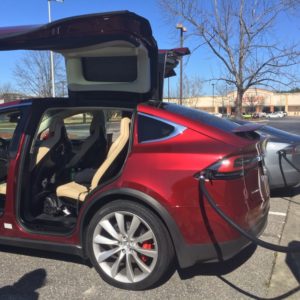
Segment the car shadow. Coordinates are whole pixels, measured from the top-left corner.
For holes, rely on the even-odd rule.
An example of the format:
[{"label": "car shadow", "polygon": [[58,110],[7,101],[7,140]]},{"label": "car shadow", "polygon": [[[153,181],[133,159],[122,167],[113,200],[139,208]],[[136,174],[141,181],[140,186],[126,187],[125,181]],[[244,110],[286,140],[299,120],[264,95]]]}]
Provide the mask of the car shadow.
[{"label": "car shadow", "polygon": [[251,244],[234,257],[228,260],[220,262],[206,263],[199,263],[193,266],[188,268],[182,269],[178,267],[177,270],[179,275],[182,280],[190,279],[193,277],[201,275],[212,276],[218,276],[227,274],[233,271],[238,268],[248,260],[254,253],[257,247],[255,244]]},{"label": "car shadow", "polygon": [[[300,285],[300,252],[290,252],[288,253],[287,253],[285,261],[287,265],[293,274],[295,278],[298,282]],[[294,247],[300,249],[300,241],[293,241],[289,243],[289,247],[293,248]]]},{"label": "car shadow", "polygon": [[17,282],[12,285],[6,286],[0,288],[0,300],[4,299],[25,300],[36,300],[39,298],[39,294],[36,290],[44,286],[46,281],[46,277],[47,273],[46,273],[45,269],[37,269],[33,271],[26,274],[20,278]]},{"label": "car shadow", "polygon": [[[249,292],[241,288],[234,283],[222,276],[233,271],[239,267],[247,261],[254,253],[257,247],[256,245],[252,244],[231,259],[226,261],[215,263],[206,263],[198,264],[192,267],[184,269],[177,269],[179,275],[182,280],[190,279],[194,277],[203,275],[208,276],[216,276],[226,284],[241,294],[246,296],[252,299],[271,300],[275,300],[286,299],[299,292],[300,290],[300,286],[294,288],[282,294],[272,298],[263,298]],[[300,253],[289,253],[286,258],[286,262],[289,267],[300,284]],[[296,243],[292,245],[299,247],[299,242],[291,242]]]},{"label": "car shadow", "polygon": [[300,187],[296,187],[298,188],[284,188],[276,189],[271,191],[271,197],[274,197],[281,198],[284,200],[289,201],[297,204],[300,204],[295,202],[288,198],[296,197],[295,196],[300,194]]},{"label": "car shadow", "polygon": [[296,293],[300,291],[300,286],[296,287],[285,293],[277,296],[276,297],[268,298],[260,297],[244,290],[225,278],[221,276],[219,276],[217,277],[229,286],[234,289],[238,292],[250,298],[251,299],[270,300],[279,300],[286,299],[290,297]]},{"label": "car shadow", "polygon": [[0,245],[0,252],[4,252],[8,253],[19,254],[28,256],[33,257],[43,258],[56,260],[69,262],[77,264],[85,265],[91,267],[92,267],[92,265],[89,260],[85,260],[82,258],[74,255],[55,252],[52,252],[44,250],[39,250],[27,248],[23,248],[12,246]]}]

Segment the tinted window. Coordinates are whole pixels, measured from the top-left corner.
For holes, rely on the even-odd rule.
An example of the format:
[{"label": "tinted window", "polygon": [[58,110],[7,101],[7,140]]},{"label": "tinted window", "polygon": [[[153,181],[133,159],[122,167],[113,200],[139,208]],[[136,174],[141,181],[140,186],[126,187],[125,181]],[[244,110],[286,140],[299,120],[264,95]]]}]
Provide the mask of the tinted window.
[{"label": "tinted window", "polygon": [[80,113],[64,119],[64,124],[66,129],[67,135],[70,140],[83,140],[89,137],[90,135],[90,127],[92,119],[92,115],[89,113]]},{"label": "tinted window", "polygon": [[162,121],[141,115],[138,115],[138,142],[142,142],[156,140],[162,139],[167,137],[174,131],[174,127],[173,126]]},{"label": "tinted window", "polygon": [[187,107],[174,104],[170,103],[162,103],[158,106],[165,110],[188,118],[195,121],[198,121],[205,124],[225,131],[230,132],[237,127],[239,127],[239,125],[232,122],[228,120],[220,118],[200,110],[192,109]]},{"label": "tinted window", "polygon": [[7,175],[7,163],[9,153],[11,158],[16,155],[21,135],[20,130],[20,126],[19,124],[21,120],[22,114],[20,111],[10,111],[8,112],[4,112],[0,113],[0,181],[5,180]]},{"label": "tinted window", "polygon": [[131,82],[137,79],[137,56],[126,56],[124,57],[90,57],[82,58],[83,74],[84,78],[89,81],[102,82]]}]

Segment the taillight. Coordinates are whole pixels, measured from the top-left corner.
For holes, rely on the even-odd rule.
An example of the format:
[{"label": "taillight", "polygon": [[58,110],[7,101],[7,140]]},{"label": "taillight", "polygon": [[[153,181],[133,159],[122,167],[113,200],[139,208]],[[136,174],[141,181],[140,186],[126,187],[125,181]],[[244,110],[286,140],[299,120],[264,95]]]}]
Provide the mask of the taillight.
[{"label": "taillight", "polygon": [[242,154],[244,155],[239,155],[227,157],[219,161],[212,165],[207,169],[211,174],[212,178],[217,179],[234,179],[243,176],[249,170],[258,167],[259,162],[262,160],[261,157],[256,154]]}]

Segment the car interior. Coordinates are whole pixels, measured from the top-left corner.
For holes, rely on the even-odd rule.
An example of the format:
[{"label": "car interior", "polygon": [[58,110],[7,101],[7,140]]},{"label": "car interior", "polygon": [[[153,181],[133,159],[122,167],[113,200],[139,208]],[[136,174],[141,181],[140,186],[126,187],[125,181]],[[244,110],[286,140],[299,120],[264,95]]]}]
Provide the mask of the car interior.
[{"label": "car interior", "polygon": [[[21,217],[28,228],[40,231],[68,232],[74,227],[80,209],[90,192],[94,191],[100,185],[104,184],[117,176],[122,168],[127,156],[130,135],[131,111],[91,109],[73,109],[51,109],[46,111],[41,119],[30,148],[30,155],[26,161],[29,173],[23,181],[23,192],[27,194],[22,201],[20,211]],[[29,190],[24,188],[24,185],[31,186]]]}]

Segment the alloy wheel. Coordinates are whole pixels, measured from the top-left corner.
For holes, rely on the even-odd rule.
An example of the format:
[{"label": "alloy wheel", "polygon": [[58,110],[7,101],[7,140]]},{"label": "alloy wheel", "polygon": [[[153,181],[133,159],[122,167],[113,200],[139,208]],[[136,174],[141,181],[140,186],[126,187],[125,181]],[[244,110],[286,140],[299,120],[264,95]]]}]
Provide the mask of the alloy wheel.
[{"label": "alloy wheel", "polygon": [[125,211],[116,211],[103,217],[98,223],[93,233],[93,243],[92,247],[96,261],[98,262],[100,268],[110,277],[118,282],[127,283],[135,283],[143,280],[149,276],[156,266],[158,255],[158,245],[155,235],[153,231],[145,220],[133,213]]}]

